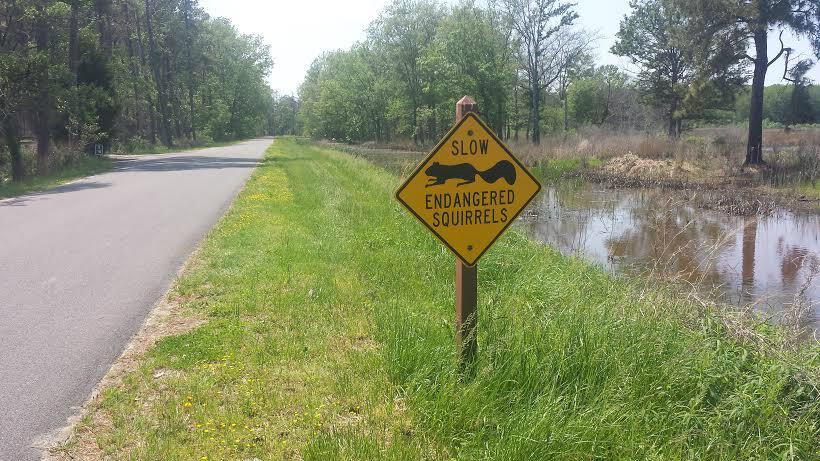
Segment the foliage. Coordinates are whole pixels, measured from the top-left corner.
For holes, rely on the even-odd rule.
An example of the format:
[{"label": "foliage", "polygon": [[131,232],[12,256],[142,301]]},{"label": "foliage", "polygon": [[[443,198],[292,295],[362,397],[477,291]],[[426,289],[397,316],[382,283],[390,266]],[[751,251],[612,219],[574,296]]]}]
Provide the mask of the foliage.
[{"label": "foliage", "polygon": [[591,76],[576,81],[569,87],[569,106],[575,123],[579,125],[601,125],[610,120],[620,110],[625,108],[623,102],[616,107],[616,96],[630,90],[627,84],[628,77],[616,67],[609,65],[595,69]]},{"label": "foliage", "polygon": [[519,77],[525,85],[529,98],[529,125],[530,137],[534,144],[540,144],[541,114],[541,104],[543,92],[560,79],[567,66],[577,57],[583,54],[577,43],[568,33],[569,29],[578,17],[574,10],[574,4],[562,3],[557,0],[502,0],[501,5],[509,20],[519,45],[517,50]]},{"label": "foliage", "polygon": [[[820,86],[814,85],[809,85],[799,91],[804,93],[795,97],[794,93],[797,89],[792,85],[777,84],[768,86],[764,94],[763,113],[764,120],[783,126],[805,124],[820,123],[820,99]],[[750,99],[751,95],[750,88],[745,87],[738,94],[734,110],[734,120],[738,122],[745,122],[748,118],[750,107]],[[806,111],[801,114],[796,114],[792,111],[795,106],[795,100],[799,101],[797,108],[801,111]]]},{"label": "foliage", "polygon": [[649,104],[664,109],[668,123],[668,135],[679,137],[683,118],[696,118],[709,109],[725,106],[744,79],[742,70],[733,63],[720,62],[722,50],[716,50],[704,42],[693,42],[688,36],[686,13],[670,0],[651,0],[647,2],[634,0],[629,3],[633,11],[622,20],[615,45],[611,48],[614,54],[627,57],[640,68],[636,83]]},{"label": "foliage", "polygon": [[[539,144],[542,132],[566,136],[589,124],[616,130],[640,130],[654,136],[660,129],[673,136],[691,127],[742,121],[733,115],[745,107],[742,119],[749,120],[751,95],[743,84],[749,79],[746,55],[757,2],[660,0],[632,1],[632,12],[623,18],[613,52],[627,57],[640,68],[635,76],[615,66],[597,66],[590,49],[596,35],[573,25],[578,21],[573,5],[555,0],[495,0],[483,3],[466,0],[454,5],[430,0],[393,0],[368,28],[366,38],[349,49],[329,52],[317,58],[306,75],[299,92],[299,126],[305,135],[345,142],[374,142],[388,144],[412,139],[417,145],[434,144],[452,123],[454,103],[465,94],[476,98],[480,114],[502,138],[516,141],[523,138]],[[789,92],[788,109],[777,87],[765,98],[765,119],[785,126],[813,121],[815,87],[803,78]],[[772,15],[770,25],[792,29],[805,36],[818,37],[813,17],[818,11],[813,2],[790,0],[795,9],[784,24]],[[807,62],[792,66],[792,71],[813,65]]]},{"label": "foliage", "polygon": [[38,171],[43,174],[58,160],[53,148],[74,152],[91,152],[93,143],[103,143],[106,151],[133,144],[132,140],[142,140],[151,146],[160,142],[168,148],[177,144],[192,145],[256,136],[271,130],[271,115],[274,102],[266,81],[272,62],[268,48],[260,37],[240,34],[227,20],[210,18],[198,5],[196,0],[68,0],[21,0],[0,3],[0,100],[0,116],[3,120],[2,140],[12,154],[12,170],[23,154],[18,145],[22,139],[33,137],[36,141]]},{"label": "foliage", "polygon": [[[315,60],[300,87],[300,115],[307,135],[349,141],[405,139],[411,138],[418,144],[431,143],[438,139],[452,123],[455,102],[467,93],[477,100],[481,114],[495,130],[503,135],[532,123],[531,99],[521,87],[521,60],[520,37],[512,32],[513,18],[506,9],[494,6],[482,7],[470,1],[451,7],[426,0],[394,0],[368,28],[367,38],[350,49],[326,53]],[[539,70],[538,92],[543,96],[545,90],[557,77],[563,63],[552,62]]]},{"label": "foliage", "polygon": [[[83,177],[104,172],[110,169],[111,165],[111,161],[104,158],[92,156],[84,156],[83,158],[75,160],[65,166],[58,171],[50,173],[49,175],[37,176],[30,175],[25,180],[13,182],[5,178],[0,175],[0,199],[18,196],[24,194],[45,190],[70,182]],[[0,166],[2,166],[2,158],[0,158]],[[28,169],[34,168],[30,165]]]},{"label": "foliage", "polygon": [[291,95],[280,95],[274,92],[273,97],[273,108],[272,121],[273,129],[271,134],[276,135],[293,135],[301,133],[302,129],[300,121],[298,117],[299,109],[299,100],[295,97]]},{"label": "foliage", "polygon": [[[798,36],[808,37],[816,54],[820,59],[820,3],[815,0],[764,0],[748,1],[726,0],[672,0],[685,16],[687,33],[690,43],[699,48],[714,50],[715,60],[703,60],[702,67],[728,68],[734,65],[751,65],[753,70],[748,123],[749,133],[745,164],[763,164],[763,135],[765,82],[769,68],[785,55],[787,68],[791,49],[783,42],[783,33],[788,29]],[[779,32],[780,49],[774,56],[770,55],[768,41],[770,31]],[[755,51],[753,56],[746,51],[752,47]]]}]

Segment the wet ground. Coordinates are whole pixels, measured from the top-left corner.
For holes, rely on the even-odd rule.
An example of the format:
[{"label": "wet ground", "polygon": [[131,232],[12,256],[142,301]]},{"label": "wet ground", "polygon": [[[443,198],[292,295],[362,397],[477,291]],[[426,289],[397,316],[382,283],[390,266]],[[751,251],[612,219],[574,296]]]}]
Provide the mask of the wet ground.
[{"label": "wet ground", "polygon": [[701,209],[681,200],[679,196],[652,189],[610,189],[598,185],[579,183],[562,184],[545,187],[540,196],[535,199],[525,225],[535,239],[550,244],[566,254],[577,254],[609,270],[647,272],[677,279],[726,302],[739,306],[753,306],[778,322],[786,315],[794,316],[797,306],[802,313],[800,322],[816,332],[820,327],[820,215],[792,213],[786,210],[776,210],[769,215],[745,217]]}]

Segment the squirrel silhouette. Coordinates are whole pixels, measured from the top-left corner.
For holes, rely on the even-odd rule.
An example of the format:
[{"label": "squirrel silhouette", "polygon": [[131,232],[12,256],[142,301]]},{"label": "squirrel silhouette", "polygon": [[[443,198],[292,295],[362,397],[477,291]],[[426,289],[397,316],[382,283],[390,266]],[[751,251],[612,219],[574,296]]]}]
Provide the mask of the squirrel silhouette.
[{"label": "squirrel silhouette", "polygon": [[425,174],[430,177],[426,186],[427,187],[438,185],[442,185],[447,181],[451,179],[459,179],[463,182],[457,183],[457,187],[475,182],[476,176],[480,176],[485,182],[492,184],[502,178],[510,185],[514,184],[516,180],[516,171],[514,165],[510,162],[506,160],[501,160],[492,167],[484,171],[477,170],[472,164],[466,163],[451,165],[445,165],[435,162],[425,170]]}]

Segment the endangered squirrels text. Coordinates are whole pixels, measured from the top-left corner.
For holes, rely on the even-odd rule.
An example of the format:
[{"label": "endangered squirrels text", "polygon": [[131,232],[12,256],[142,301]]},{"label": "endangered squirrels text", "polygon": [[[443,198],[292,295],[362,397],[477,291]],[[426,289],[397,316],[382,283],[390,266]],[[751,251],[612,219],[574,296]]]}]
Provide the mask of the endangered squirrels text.
[{"label": "endangered squirrels text", "polygon": [[454,179],[458,179],[463,180],[456,185],[461,186],[475,182],[476,176],[480,176],[485,182],[492,184],[502,178],[510,185],[514,184],[516,180],[516,170],[513,164],[509,161],[505,160],[501,160],[492,167],[484,171],[477,170],[472,164],[466,163],[451,165],[443,165],[438,162],[435,162],[425,170],[425,174],[430,177],[426,187],[444,184],[447,180]]}]

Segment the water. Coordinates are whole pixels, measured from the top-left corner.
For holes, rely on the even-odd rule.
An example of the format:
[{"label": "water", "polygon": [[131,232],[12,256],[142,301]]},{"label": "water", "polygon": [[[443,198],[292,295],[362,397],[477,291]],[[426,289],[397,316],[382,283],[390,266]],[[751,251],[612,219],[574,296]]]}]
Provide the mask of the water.
[{"label": "water", "polygon": [[753,305],[775,321],[782,321],[785,312],[794,312],[793,305],[797,300],[809,308],[799,321],[816,333],[820,327],[820,215],[802,215],[780,210],[768,216],[741,217],[698,209],[663,191],[647,189],[612,190],[595,185],[562,185],[546,187],[534,201],[526,225],[534,239],[550,244],[565,254],[576,254],[611,271],[630,270],[647,271],[674,276],[693,285],[705,293],[716,294],[720,301],[740,306]]}]

